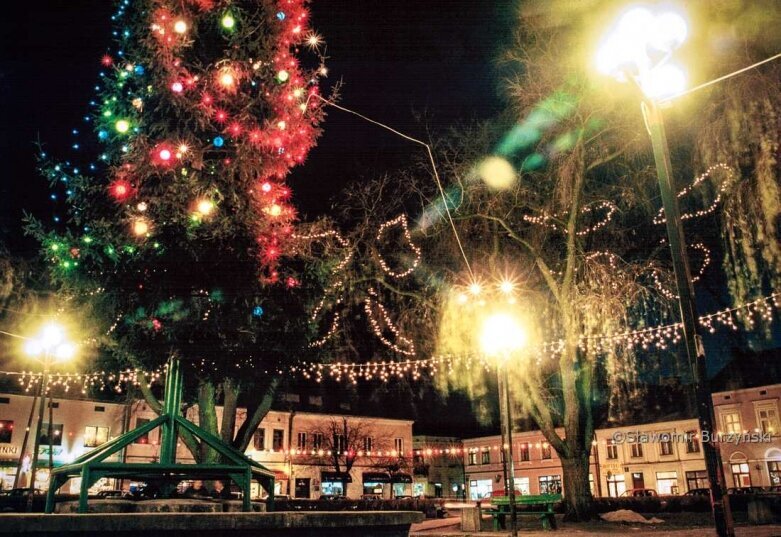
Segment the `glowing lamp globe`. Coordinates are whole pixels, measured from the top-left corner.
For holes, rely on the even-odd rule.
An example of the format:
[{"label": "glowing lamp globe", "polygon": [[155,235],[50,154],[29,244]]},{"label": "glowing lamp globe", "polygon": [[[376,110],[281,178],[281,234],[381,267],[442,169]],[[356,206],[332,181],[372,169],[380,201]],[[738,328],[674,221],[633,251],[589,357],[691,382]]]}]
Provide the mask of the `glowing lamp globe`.
[{"label": "glowing lamp globe", "polygon": [[682,68],[674,64],[665,64],[655,68],[646,76],[642,77],[640,82],[643,92],[649,97],[653,99],[658,99],[668,97],[684,91],[687,85],[686,76]]},{"label": "glowing lamp globe", "polygon": [[483,324],[480,340],[480,344],[483,351],[487,354],[493,356],[505,356],[522,348],[526,341],[526,335],[518,321],[507,313],[497,313],[487,318]]},{"label": "glowing lamp globe", "polygon": [[76,349],[74,345],[70,343],[63,343],[54,348],[54,356],[56,360],[60,361],[64,361],[72,359],[75,355]]},{"label": "glowing lamp globe", "polygon": [[34,339],[26,341],[24,348],[25,354],[31,357],[36,357],[42,354],[44,350],[43,347],[39,341]]},{"label": "glowing lamp globe", "polygon": [[685,42],[688,32],[687,23],[682,15],[673,11],[655,13],[645,7],[636,7],[625,12],[619,19],[613,29],[602,42],[595,56],[596,69],[603,74],[615,77],[619,81],[626,82],[630,77],[636,79],[646,96],[655,99],[666,97],[685,90],[686,78],[681,68],[666,63],[671,53]]}]

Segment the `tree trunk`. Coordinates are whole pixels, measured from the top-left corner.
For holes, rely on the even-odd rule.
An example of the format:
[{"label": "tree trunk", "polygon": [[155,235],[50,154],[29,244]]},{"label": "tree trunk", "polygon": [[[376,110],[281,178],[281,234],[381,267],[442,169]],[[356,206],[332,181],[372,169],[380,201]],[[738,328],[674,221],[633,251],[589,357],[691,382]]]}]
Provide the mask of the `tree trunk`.
[{"label": "tree trunk", "polygon": [[[582,521],[589,520],[592,516],[592,498],[589,481],[589,451],[580,450],[572,457],[561,457],[563,473],[563,488],[565,508],[565,520],[572,521]],[[595,480],[600,476],[594,476]]]},{"label": "tree trunk", "polygon": [[[198,401],[199,427],[215,436],[219,435],[217,422],[216,409],[216,392],[214,384],[210,381],[201,381],[198,386]],[[219,454],[204,442],[200,442],[200,456],[199,463],[211,463],[218,462]]]},{"label": "tree trunk", "polygon": [[222,384],[223,392],[223,413],[221,422],[220,435],[223,441],[228,445],[232,445],[235,433],[237,407],[239,391],[237,384],[230,379],[225,379]]}]

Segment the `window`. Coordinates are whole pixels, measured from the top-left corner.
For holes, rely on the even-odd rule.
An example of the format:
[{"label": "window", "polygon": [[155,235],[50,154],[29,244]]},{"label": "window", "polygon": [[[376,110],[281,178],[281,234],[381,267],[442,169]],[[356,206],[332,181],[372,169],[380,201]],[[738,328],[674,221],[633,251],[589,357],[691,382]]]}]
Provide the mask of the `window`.
[{"label": "window", "polygon": [[561,479],[560,475],[550,475],[546,476],[539,476],[539,486],[540,494],[559,494],[562,492]]},{"label": "window", "polygon": [[63,424],[52,424],[51,428],[52,430],[52,434],[51,443],[48,435],[49,433],[49,424],[45,422],[42,426],[40,438],[40,444],[43,445],[61,446],[62,442],[63,428]]},{"label": "window", "polygon": [[687,431],[686,436],[686,453],[698,453],[700,450],[700,445],[699,441],[697,437],[697,431],[691,430],[693,431]]},{"label": "window", "polygon": [[0,397],[0,404],[10,404],[10,398],[8,397]]},{"label": "window", "polygon": [[748,463],[735,463],[731,465],[734,487],[739,488],[751,487],[751,480]]},{"label": "window", "polygon": [[265,429],[259,427],[256,431],[253,437],[253,445],[256,450],[261,451],[265,450]]},{"label": "window", "polygon": [[673,444],[671,435],[665,434],[660,437],[661,439],[659,445],[660,455],[665,456],[669,456],[673,454]]},{"label": "window", "polygon": [[722,414],[723,427],[725,433],[742,433],[742,428],[740,420],[740,416],[738,411],[729,411]]},{"label": "window", "polygon": [[483,450],[481,454],[481,464],[490,464],[490,451],[488,450]]},{"label": "window", "polygon": [[105,406],[95,406],[94,409],[95,412],[105,412]]},{"label": "window", "polygon": [[471,465],[477,465],[477,452],[473,451],[470,451],[468,455],[468,464]]},{"label": "window", "polygon": [[[142,436],[138,438],[133,442],[136,444],[149,444],[149,433],[147,433]],[[150,422],[150,419],[138,417],[136,420],[136,429]]]},{"label": "window", "polygon": [[514,483],[517,494],[518,493],[521,495],[530,495],[530,481],[529,477],[514,477]]},{"label": "window", "polygon": [[657,485],[656,488],[658,494],[662,495],[663,494],[669,495],[670,494],[678,494],[679,491],[677,477],[677,472],[672,471],[672,472],[656,472]]},{"label": "window", "polygon": [[687,490],[700,489],[705,488],[709,488],[709,482],[706,470],[702,470],[700,471],[687,471],[685,475],[686,476]]},{"label": "window", "polygon": [[546,459],[551,459],[552,454],[551,453],[551,448],[549,444],[547,443],[543,443],[541,447],[541,459],[545,460]]},{"label": "window", "polygon": [[339,454],[345,452],[347,449],[346,443],[346,439],[345,435],[338,434],[334,436],[334,450]]},{"label": "window", "polygon": [[284,437],[284,431],[280,429],[274,429],[272,439],[272,448],[275,452],[279,451],[283,451],[284,447],[283,441]]},{"label": "window", "polygon": [[764,433],[777,434],[781,431],[781,427],[779,427],[779,418],[777,409],[775,403],[769,402],[756,404],[756,411],[757,421],[760,430]]},{"label": "window", "polygon": [[9,443],[12,441],[12,437],[14,425],[14,421],[10,420],[0,420],[0,443]]},{"label": "window", "polygon": [[363,438],[363,448],[365,452],[369,452],[373,451],[373,438],[368,436]]},{"label": "window", "polygon": [[307,445],[307,433],[305,432],[299,432],[297,436],[297,448],[301,450],[306,449]]},{"label": "window", "polygon": [[323,434],[321,433],[314,433],[313,436],[313,449],[318,449],[316,450],[322,449],[323,441]]},{"label": "window", "polygon": [[87,426],[85,430],[84,439],[84,447],[96,447],[101,445],[108,441],[109,435],[109,427],[91,426]]},{"label": "window", "polygon": [[522,461],[529,461],[530,459],[530,453],[529,444],[520,444],[519,449],[519,460]]},{"label": "window", "polygon": [[49,408],[56,409],[60,407],[60,403],[58,402],[54,402],[50,401],[47,406],[47,408]]},{"label": "window", "polygon": [[768,461],[767,465],[768,469],[768,473],[770,480],[771,486],[781,486],[781,462],[777,461]]},{"label": "window", "polygon": [[618,447],[615,442],[616,441],[612,440],[608,440],[606,448],[607,448],[607,459],[618,459]]},{"label": "window", "polygon": [[398,453],[399,456],[402,456],[404,451],[404,439],[402,438],[396,438],[394,441],[394,448]]},{"label": "window", "polygon": [[622,495],[626,490],[625,478],[624,474],[611,474],[609,473],[607,477],[608,495],[610,497],[618,497]]},{"label": "window", "polygon": [[636,442],[636,443],[631,444],[631,457],[635,458],[639,458],[643,456],[643,447],[641,443],[640,442]]}]

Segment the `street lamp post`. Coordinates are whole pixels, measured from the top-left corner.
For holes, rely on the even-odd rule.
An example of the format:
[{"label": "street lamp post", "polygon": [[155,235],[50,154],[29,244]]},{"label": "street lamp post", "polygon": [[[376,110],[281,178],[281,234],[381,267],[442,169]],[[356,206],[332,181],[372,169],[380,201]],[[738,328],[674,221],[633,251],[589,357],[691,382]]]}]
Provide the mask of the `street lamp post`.
[{"label": "street lamp post", "polygon": [[[40,443],[40,439],[45,409],[46,394],[50,377],[50,368],[55,361],[63,361],[72,358],[75,352],[75,347],[65,340],[64,330],[60,326],[53,324],[45,325],[37,337],[28,339],[24,351],[31,357],[37,358],[42,357],[43,370],[40,388],[40,397],[38,414],[34,436],[34,445],[31,463],[31,474],[29,490],[27,501],[27,511],[31,512],[33,507]],[[48,432],[50,465],[51,465],[52,435],[53,428],[50,417]]]},{"label": "street lamp post", "polygon": [[505,471],[505,483],[510,509],[511,533],[512,537],[517,537],[517,508],[515,500],[515,489],[512,441],[512,427],[509,388],[509,379],[508,370],[510,357],[525,344],[525,335],[520,325],[510,315],[503,313],[498,313],[487,318],[484,322],[481,343],[484,352],[498,359],[497,368],[497,378],[498,382],[503,462],[503,467]]},{"label": "street lamp post", "polygon": [[663,118],[658,99],[681,92],[685,85],[685,76],[681,70],[668,62],[673,50],[682,44],[687,34],[686,22],[679,14],[672,12],[655,14],[644,8],[635,8],[625,13],[618,22],[616,28],[606,39],[597,56],[597,67],[604,72],[636,83],[645,95],[642,105],[643,114],[651,139],[666,222],[666,227],[675,277],[686,353],[693,374],[700,431],[709,440],[701,442],[709,480],[713,515],[717,534],[721,537],[734,537],[734,527],[725,490],[725,480],[719,446],[714,440],[714,411],[707,374],[704,345],[698,324],[694,289],[685,248],[686,244],[679,209]]}]

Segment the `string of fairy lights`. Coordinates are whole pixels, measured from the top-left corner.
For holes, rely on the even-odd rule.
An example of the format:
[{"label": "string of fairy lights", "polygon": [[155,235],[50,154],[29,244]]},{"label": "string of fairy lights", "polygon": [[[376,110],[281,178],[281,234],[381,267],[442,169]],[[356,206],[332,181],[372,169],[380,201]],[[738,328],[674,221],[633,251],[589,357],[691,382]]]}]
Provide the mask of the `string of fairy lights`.
[{"label": "string of fairy lights", "polygon": [[[494,363],[480,354],[448,354],[433,356],[427,359],[379,360],[362,363],[342,362],[323,363],[303,362],[273,371],[278,375],[297,375],[304,379],[320,383],[328,379],[339,382],[344,381],[355,384],[361,381],[387,382],[394,378],[408,378],[415,381],[426,375],[432,377],[439,374],[452,375],[466,368],[478,367],[488,371],[495,367]],[[618,345],[646,350],[653,348],[664,350],[682,339],[682,323],[672,323],[617,333],[580,337],[579,345],[584,350],[600,352],[614,348]],[[111,372],[105,371],[86,373],[53,373],[49,386],[60,387],[66,391],[78,386],[84,394],[91,386],[103,390],[110,389],[118,393],[123,392],[123,386],[137,386],[143,381],[149,386],[160,382],[165,373],[165,367],[149,371],[138,368]],[[698,318],[700,325],[713,334],[720,326],[736,331],[740,324],[755,326],[759,321],[770,322],[777,318],[776,312],[781,308],[781,291],[765,297],[761,297],[745,304],[703,315]],[[565,343],[559,340],[545,342],[528,351],[529,356],[538,363],[558,358]],[[42,377],[42,373],[29,371],[16,372],[0,370],[0,375],[18,377],[19,385],[29,392]]]}]

